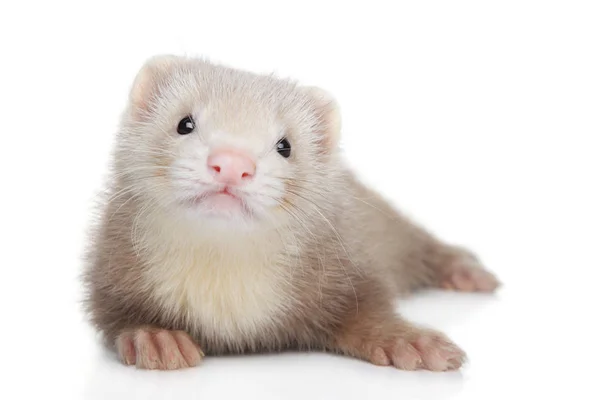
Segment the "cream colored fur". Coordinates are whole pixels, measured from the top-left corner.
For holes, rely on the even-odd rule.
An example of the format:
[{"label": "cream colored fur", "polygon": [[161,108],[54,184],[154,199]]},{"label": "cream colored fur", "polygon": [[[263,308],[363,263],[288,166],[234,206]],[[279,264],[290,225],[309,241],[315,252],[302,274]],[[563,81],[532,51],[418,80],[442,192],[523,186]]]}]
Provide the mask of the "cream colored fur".
[{"label": "cream colored fur", "polygon": [[274,322],[280,320],[283,313],[288,312],[292,307],[292,300],[285,289],[290,278],[288,269],[282,269],[277,256],[282,243],[280,236],[254,234],[250,239],[231,235],[226,238],[201,235],[193,229],[188,229],[182,224],[174,225],[168,221],[159,219],[154,223],[161,225],[150,228],[161,235],[151,238],[157,242],[146,246],[153,249],[142,274],[142,279],[153,288],[152,295],[165,313],[172,315],[185,314],[196,330],[201,328],[208,337],[224,339],[233,343],[242,342],[247,335],[258,335],[273,328]]}]

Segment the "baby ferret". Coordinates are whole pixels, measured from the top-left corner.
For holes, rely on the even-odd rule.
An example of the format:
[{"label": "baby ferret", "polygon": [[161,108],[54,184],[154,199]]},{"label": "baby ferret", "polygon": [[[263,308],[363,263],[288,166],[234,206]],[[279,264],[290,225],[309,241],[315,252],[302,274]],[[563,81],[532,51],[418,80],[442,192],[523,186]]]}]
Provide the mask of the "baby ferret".
[{"label": "baby ferret", "polygon": [[340,112],[334,99],[325,91],[269,76],[250,73],[192,58],[161,56],[150,59],[137,75],[119,129],[114,150],[110,183],[91,237],[85,272],[86,308],[92,322],[123,363],[146,369],[175,369],[196,366],[205,355],[274,351],[290,349],[330,351],[401,369],[453,370],[462,366],[466,354],[443,334],[411,323],[395,313],[394,300],[398,295],[421,288],[437,287],[461,291],[494,291],[499,284],[470,251],[446,244],[406,218],[356,178],[343,161],[339,150]]}]

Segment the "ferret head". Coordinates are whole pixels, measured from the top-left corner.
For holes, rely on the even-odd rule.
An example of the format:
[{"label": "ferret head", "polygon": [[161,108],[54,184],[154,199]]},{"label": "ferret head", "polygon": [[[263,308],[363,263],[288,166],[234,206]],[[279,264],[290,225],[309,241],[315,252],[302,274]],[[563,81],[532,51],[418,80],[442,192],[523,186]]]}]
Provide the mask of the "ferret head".
[{"label": "ferret head", "polygon": [[118,139],[116,163],[117,175],[128,189],[149,208],[161,208],[173,216],[203,227],[211,224],[241,229],[252,229],[262,225],[301,222],[332,201],[328,197],[339,169],[337,155],[340,121],[338,109],[332,98],[321,89],[300,87],[291,82],[268,76],[258,75],[208,63],[202,60],[162,56],[151,60],[139,71],[130,94],[130,101]]}]

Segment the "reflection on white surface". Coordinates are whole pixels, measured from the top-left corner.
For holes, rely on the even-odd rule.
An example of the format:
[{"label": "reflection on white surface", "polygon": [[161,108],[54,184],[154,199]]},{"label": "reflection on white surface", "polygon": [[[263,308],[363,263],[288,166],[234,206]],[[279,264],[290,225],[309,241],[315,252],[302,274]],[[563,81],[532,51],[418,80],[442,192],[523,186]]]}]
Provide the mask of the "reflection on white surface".
[{"label": "reflection on white surface", "polygon": [[208,359],[202,367],[192,370],[170,373],[163,373],[156,371],[126,371],[102,360],[96,363],[96,369],[87,378],[85,397],[90,399],[123,398],[158,399],[181,397],[195,395],[216,398],[284,399],[331,399],[341,396],[358,399],[393,392],[409,398],[419,397],[429,399],[445,398],[449,395],[459,393],[463,384],[461,373],[439,374],[417,373],[410,375],[393,370],[377,370],[371,366],[330,356],[314,354],[305,355],[251,356],[241,360],[237,358]]}]

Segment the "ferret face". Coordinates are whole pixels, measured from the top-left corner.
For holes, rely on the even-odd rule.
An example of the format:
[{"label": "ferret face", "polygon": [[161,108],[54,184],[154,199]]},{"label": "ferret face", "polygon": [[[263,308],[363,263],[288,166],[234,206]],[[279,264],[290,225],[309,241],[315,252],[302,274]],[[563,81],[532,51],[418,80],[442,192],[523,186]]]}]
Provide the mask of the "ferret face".
[{"label": "ferret face", "polygon": [[310,214],[305,207],[316,207],[326,199],[328,182],[335,174],[335,143],[331,132],[333,104],[323,92],[304,89],[285,81],[217,66],[200,61],[170,58],[151,61],[139,74],[132,92],[130,109],[120,136],[118,171],[150,207],[158,206],[169,211],[173,218],[181,218],[204,227],[211,224],[245,229],[267,224],[278,224]]}]

